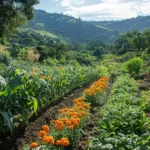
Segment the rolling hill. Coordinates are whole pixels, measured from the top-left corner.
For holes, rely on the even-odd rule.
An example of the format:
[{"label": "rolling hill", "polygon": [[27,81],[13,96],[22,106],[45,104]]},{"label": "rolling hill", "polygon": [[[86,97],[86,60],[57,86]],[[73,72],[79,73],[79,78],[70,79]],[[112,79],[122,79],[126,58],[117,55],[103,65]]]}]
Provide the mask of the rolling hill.
[{"label": "rolling hill", "polygon": [[66,38],[70,38],[73,41],[83,42],[87,42],[92,39],[101,39],[102,41],[110,43],[110,42],[114,42],[120,34],[120,32],[111,30],[112,29],[105,29],[104,27],[100,27],[89,22],[85,21],[83,21],[79,18],[77,19],[71,16],[61,14],[53,13],[48,13],[42,10],[35,10],[35,15],[33,19],[27,25],[22,28],[24,29],[29,28],[33,30],[34,28],[34,32],[36,29],[38,33],[40,31],[48,32],[52,34],[56,34],[58,36],[62,36]]},{"label": "rolling hill", "polygon": [[[119,36],[128,31],[134,30],[138,30],[143,31],[149,29],[150,29],[150,16],[138,16],[137,18],[133,18],[120,21],[84,21],[80,19],[82,18],[75,18],[71,16],[62,14],[54,13],[48,13],[42,10],[34,10],[35,15],[33,19],[32,20],[28,22],[28,24],[24,26],[20,29],[18,34],[15,38],[16,42],[18,42],[18,38],[21,37],[26,37],[25,41],[21,42],[22,39],[19,40],[24,46],[29,35],[30,39],[31,39],[35,37],[39,40],[40,39],[41,40],[36,43],[42,44],[40,43],[45,44],[51,40],[57,42],[61,42],[65,43],[70,41],[77,42],[88,43],[90,40],[95,39],[99,39],[107,43],[114,43],[119,37]],[[42,40],[41,42],[42,38],[45,38],[44,43]]]}]

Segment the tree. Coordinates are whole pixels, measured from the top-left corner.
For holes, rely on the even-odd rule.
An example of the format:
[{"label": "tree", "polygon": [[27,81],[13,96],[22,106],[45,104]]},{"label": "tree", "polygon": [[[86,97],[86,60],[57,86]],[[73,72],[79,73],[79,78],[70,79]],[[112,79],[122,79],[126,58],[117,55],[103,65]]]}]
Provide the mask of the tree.
[{"label": "tree", "polygon": [[97,47],[93,53],[93,56],[95,56],[99,58],[101,58],[103,54],[105,54],[104,48],[100,47]]},{"label": "tree", "polygon": [[100,40],[98,39],[93,39],[95,40],[91,40],[87,45],[87,49],[90,50],[96,50],[98,46],[99,47],[106,48],[106,44]]},{"label": "tree", "polygon": [[28,20],[30,20],[33,16],[33,6],[39,3],[39,0],[0,0],[0,38],[1,38],[5,36],[14,32],[17,28],[18,27],[22,25]]}]

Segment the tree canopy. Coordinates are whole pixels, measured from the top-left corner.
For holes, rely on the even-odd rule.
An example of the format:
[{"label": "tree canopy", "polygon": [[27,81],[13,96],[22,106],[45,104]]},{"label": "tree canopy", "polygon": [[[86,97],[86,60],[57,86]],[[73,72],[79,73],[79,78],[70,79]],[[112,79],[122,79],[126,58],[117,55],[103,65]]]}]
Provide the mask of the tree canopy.
[{"label": "tree canopy", "polygon": [[27,21],[25,20],[30,20],[33,16],[33,6],[39,3],[39,0],[0,0],[0,38],[5,36],[9,34],[9,35],[14,32],[17,28],[18,27],[22,25]]}]

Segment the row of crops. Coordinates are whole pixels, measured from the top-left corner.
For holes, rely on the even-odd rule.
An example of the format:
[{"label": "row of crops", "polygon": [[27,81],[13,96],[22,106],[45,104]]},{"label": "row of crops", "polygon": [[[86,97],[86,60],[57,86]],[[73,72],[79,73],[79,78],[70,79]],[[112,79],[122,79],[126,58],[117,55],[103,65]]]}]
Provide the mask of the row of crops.
[{"label": "row of crops", "polygon": [[150,149],[150,118],[146,117],[145,110],[146,110],[146,106],[144,101],[140,98],[140,92],[137,86],[137,84],[135,80],[128,75],[120,75],[122,76],[118,76],[114,83],[112,88],[111,95],[109,98],[108,102],[99,113],[99,121],[96,126],[95,131],[96,129],[96,134],[89,142],[88,146],[88,150],[146,150]]},{"label": "row of crops", "polygon": [[83,85],[91,82],[98,78],[102,73],[99,67],[91,67],[77,66],[53,67],[53,68],[41,66],[37,67],[34,67],[24,66],[26,70],[15,68],[14,71],[9,72],[9,76],[2,78],[1,76],[0,97],[0,133],[4,133],[9,130],[13,133],[14,129],[16,129],[20,123],[27,123],[30,117],[35,113],[49,105],[60,97],[67,93],[73,89],[78,88]]},{"label": "row of crops", "polygon": [[93,83],[90,87],[84,90],[83,95],[82,97],[77,98],[73,100],[74,105],[70,108],[64,108],[59,110],[58,114],[58,118],[55,120],[50,120],[50,124],[48,125],[43,125],[40,130],[37,134],[40,140],[38,142],[36,141],[32,142],[29,147],[29,145],[25,145],[23,149],[26,150],[32,149],[39,148],[42,150],[47,150],[51,149],[56,150],[63,150],[67,147],[72,150],[77,143],[79,138],[82,134],[83,132],[83,128],[90,119],[91,111],[90,113],[91,106],[95,105],[95,99],[98,99],[96,104],[100,105],[104,104],[104,100],[102,100],[106,98],[106,93],[108,85],[108,78],[106,77],[101,77],[100,79],[94,82]]}]

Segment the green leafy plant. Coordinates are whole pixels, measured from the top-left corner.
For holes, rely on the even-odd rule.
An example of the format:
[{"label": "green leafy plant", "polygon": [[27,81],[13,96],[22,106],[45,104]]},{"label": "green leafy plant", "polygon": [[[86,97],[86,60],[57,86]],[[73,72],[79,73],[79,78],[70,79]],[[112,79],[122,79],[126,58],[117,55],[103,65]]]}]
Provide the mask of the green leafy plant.
[{"label": "green leafy plant", "polygon": [[132,75],[137,75],[138,77],[141,68],[143,64],[143,62],[141,58],[137,57],[136,58],[130,59],[127,63],[126,65],[128,70],[131,76]]},{"label": "green leafy plant", "polygon": [[150,141],[150,119],[145,117],[147,116],[146,115],[144,111],[145,107],[145,104],[138,98],[139,94],[138,87],[137,89],[136,82],[128,75],[124,76],[121,76],[116,79],[114,84],[113,85],[111,94],[112,94],[109,99],[109,104],[108,102],[104,108],[100,111],[99,118],[100,118],[98,123],[95,129],[96,133],[96,135],[89,140],[88,146],[87,150],[100,150],[98,149],[106,150],[110,149],[111,150],[122,150],[126,149],[127,150],[148,149],[150,148],[149,139]]},{"label": "green leafy plant", "polygon": [[10,63],[12,59],[9,52],[7,51],[0,51],[0,63],[3,63],[8,66]]}]

